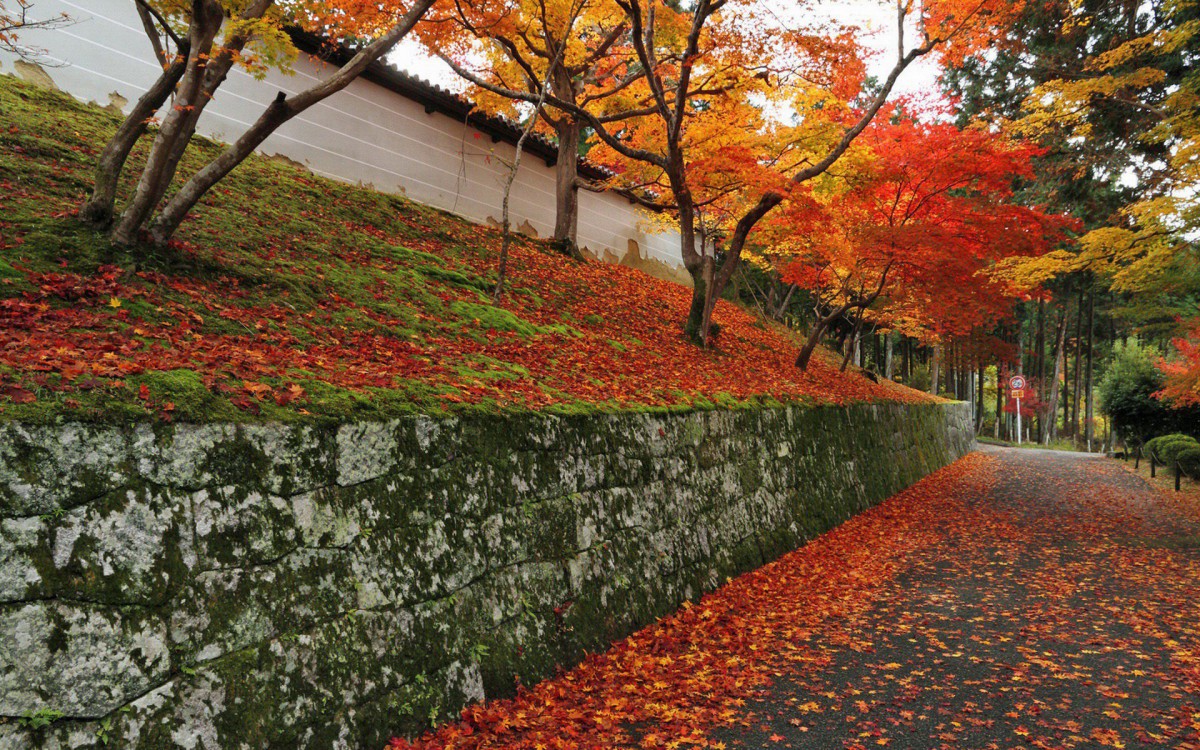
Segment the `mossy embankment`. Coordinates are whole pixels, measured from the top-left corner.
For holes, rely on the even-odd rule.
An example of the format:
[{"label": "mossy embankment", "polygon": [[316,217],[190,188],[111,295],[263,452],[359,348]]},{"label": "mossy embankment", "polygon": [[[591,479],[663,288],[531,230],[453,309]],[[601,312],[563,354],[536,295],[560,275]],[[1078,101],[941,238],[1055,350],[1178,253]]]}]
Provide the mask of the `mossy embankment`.
[{"label": "mossy embankment", "polygon": [[[925,396],[889,383],[876,384],[819,360],[804,374],[790,366],[797,344],[790,333],[729,304],[717,308],[722,334],[716,351],[703,351],[687,343],[680,331],[689,291],[623,267],[567,259],[538,242],[520,239],[513,252],[509,290],[498,307],[490,303],[499,245],[498,232],[395,196],[321,178],[279,159],[253,157],[210,194],[167,249],[119,249],[75,219],[74,212],[88,190],[96,155],[119,121],[110,111],[0,75],[0,419],[45,422],[67,419],[92,422],[170,421],[221,422],[379,419],[415,412],[660,410],[753,404],[927,400]],[[198,139],[180,171],[188,173],[214,154],[219,145]],[[144,143],[129,162],[136,167],[144,156]],[[126,175],[122,196],[131,190],[133,175]]]}]

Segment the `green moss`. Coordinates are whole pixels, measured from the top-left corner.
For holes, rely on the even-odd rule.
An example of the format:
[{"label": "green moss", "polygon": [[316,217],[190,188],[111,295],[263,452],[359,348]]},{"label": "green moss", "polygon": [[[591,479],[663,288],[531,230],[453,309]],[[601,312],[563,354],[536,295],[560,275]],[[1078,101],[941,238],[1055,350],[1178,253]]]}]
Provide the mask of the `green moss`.
[{"label": "green moss", "polygon": [[468,324],[484,331],[491,330],[512,332],[524,337],[531,337],[539,335],[557,335],[582,336],[578,330],[566,325],[541,326],[525,321],[509,310],[490,304],[479,304],[457,301],[450,304],[450,311],[464,320]]}]

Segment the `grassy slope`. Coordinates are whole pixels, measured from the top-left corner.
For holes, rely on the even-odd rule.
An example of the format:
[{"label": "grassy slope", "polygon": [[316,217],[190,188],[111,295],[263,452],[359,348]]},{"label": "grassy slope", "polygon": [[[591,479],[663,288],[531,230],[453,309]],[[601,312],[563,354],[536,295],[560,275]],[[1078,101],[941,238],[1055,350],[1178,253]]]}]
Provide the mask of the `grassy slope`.
[{"label": "grassy slope", "polygon": [[[723,326],[719,350],[706,353],[685,342],[678,329],[688,300],[687,290],[626,268],[567,260],[535,242],[520,242],[511,261],[511,288],[500,307],[490,306],[486,293],[495,275],[498,233],[395,196],[330,181],[268,158],[252,158],[214,191],[168,251],[120,252],[71,217],[87,188],[94,157],[118,121],[110,112],[0,77],[0,418],[110,420],[156,418],[194,421],[317,418],[374,418],[415,411],[441,413],[463,409],[596,409],[694,406],[769,400],[828,402],[927,399],[921,394],[889,383],[877,385],[818,360],[806,375],[791,367],[797,343],[790,334],[724,302],[715,317]],[[184,162],[188,172],[217,148],[205,141]]]}]

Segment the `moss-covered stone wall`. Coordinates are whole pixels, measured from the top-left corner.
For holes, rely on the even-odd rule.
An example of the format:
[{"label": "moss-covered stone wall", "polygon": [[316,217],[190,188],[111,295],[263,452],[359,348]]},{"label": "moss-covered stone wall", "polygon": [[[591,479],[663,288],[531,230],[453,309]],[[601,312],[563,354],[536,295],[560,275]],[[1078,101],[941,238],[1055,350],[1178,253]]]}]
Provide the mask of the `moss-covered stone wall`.
[{"label": "moss-covered stone wall", "polygon": [[954,404],[703,411],[654,415],[478,417],[458,420],[413,419],[326,429],[288,426],[0,426],[0,748],[377,748],[390,737],[452,715],[466,702],[510,694],[516,677],[527,685],[677,608],[733,575],[756,568],[968,452],[973,440],[966,406]]}]

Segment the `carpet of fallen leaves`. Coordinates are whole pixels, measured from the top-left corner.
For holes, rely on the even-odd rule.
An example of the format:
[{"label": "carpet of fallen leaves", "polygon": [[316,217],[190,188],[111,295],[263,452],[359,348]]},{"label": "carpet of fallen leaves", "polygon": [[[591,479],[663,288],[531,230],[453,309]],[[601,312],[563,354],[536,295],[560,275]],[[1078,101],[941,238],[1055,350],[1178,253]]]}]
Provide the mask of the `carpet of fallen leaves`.
[{"label": "carpet of fallen leaves", "polygon": [[[0,411],[29,418],[48,405],[52,412],[96,416],[119,405],[126,415],[211,419],[315,413],[338,418],[406,409],[539,408],[551,405],[664,406],[756,398],[834,403],[929,398],[890,383],[876,384],[821,359],[804,374],[791,366],[798,344],[791,333],[724,302],[714,316],[722,329],[715,352],[689,345],[680,331],[690,291],[629,268],[567,259],[538,242],[518,242],[510,263],[510,290],[497,310],[487,298],[497,268],[498,232],[393,196],[328,181],[289,165],[257,157],[238,169],[183,227],[179,241],[166,252],[120,253],[73,219],[99,148],[117,121],[111,114],[6,78],[0,80],[0,107],[6,114],[0,145]],[[194,161],[214,147],[199,143]]]},{"label": "carpet of fallen leaves", "polygon": [[414,741],[392,740],[395,748],[876,748],[1018,748],[1147,747],[1200,748],[1200,629],[1195,608],[1200,589],[1200,505],[1150,488],[1113,461],[1045,452],[990,449],[970,456],[768,566],[740,578],[557,677],[507,699],[466,709],[460,720]]}]

